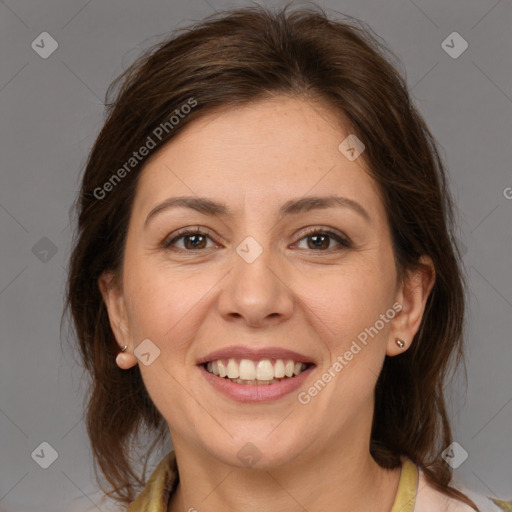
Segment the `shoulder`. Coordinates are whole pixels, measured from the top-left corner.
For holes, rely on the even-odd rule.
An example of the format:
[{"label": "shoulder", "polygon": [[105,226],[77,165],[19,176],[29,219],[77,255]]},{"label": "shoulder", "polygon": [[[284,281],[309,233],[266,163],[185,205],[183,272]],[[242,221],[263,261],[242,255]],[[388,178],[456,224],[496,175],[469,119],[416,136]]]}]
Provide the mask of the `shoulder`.
[{"label": "shoulder", "polygon": [[[475,512],[474,509],[465,503],[453,498],[447,496],[433,487],[427,482],[423,471],[419,470],[418,483],[415,507],[413,512]],[[495,512],[512,511],[512,502],[499,502],[499,500],[494,501],[489,497],[456,485],[456,488],[467,495],[477,506],[481,512]]]}]

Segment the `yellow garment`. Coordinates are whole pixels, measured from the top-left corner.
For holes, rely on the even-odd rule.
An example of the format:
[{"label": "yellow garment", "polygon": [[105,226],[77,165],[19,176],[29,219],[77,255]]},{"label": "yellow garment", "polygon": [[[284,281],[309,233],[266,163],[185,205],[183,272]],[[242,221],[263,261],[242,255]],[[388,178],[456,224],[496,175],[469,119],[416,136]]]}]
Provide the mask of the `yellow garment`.
[{"label": "yellow garment", "polygon": [[402,464],[401,474],[398,488],[394,503],[391,512],[413,512],[415,506],[418,482],[418,470],[416,465],[409,459],[405,458]]},{"label": "yellow garment", "polygon": [[136,499],[129,507],[127,512],[167,512],[169,500],[172,494],[175,490],[179,481],[175,455],[173,450],[164,457],[156,467],[147,482],[145,487]]}]

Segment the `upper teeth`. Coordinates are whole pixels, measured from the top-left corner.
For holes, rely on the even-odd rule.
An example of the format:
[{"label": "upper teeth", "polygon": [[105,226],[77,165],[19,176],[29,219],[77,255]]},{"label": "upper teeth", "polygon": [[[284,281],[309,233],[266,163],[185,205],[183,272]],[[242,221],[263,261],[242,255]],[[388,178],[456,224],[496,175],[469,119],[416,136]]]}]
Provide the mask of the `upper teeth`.
[{"label": "upper teeth", "polygon": [[295,375],[299,375],[306,367],[305,363],[296,362],[289,360],[275,359],[273,364],[271,359],[263,359],[255,362],[249,359],[242,359],[238,362],[234,357],[226,361],[221,359],[209,362],[206,367],[209,372],[222,377],[227,377],[231,379],[254,380],[269,381],[275,378],[291,377]]}]

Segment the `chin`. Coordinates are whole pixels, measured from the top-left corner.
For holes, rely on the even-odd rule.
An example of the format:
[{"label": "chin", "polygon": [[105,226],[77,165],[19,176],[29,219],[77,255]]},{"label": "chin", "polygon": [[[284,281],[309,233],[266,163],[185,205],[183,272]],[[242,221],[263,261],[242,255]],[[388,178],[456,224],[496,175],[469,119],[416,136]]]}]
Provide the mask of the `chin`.
[{"label": "chin", "polygon": [[281,439],[277,439],[270,434],[271,428],[251,434],[246,432],[243,436],[237,436],[226,443],[218,444],[214,447],[210,444],[207,449],[211,455],[226,464],[239,468],[252,468],[262,470],[266,470],[276,468],[290,463],[302,450],[298,443],[304,443],[304,437],[295,440],[287,436],[286,443]]}]

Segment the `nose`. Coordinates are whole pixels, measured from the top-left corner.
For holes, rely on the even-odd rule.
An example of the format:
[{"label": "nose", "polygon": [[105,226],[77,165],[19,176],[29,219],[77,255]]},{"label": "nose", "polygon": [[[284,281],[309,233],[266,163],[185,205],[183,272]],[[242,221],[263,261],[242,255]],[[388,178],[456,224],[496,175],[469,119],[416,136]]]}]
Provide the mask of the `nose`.
[{"label": "nose", "polygon": [[269,250],[265,249],[255,260],[250,263],[236,253],[234,255],[234,266],[224,281],[224,285],[218,300],[219,312],[226,321],[237,322],[255,328],[263,328],[278,324],[290,318],[294,311],[293,284],[289,282],[289,274],[281,265],[277,269],[277,258],[271,255]]}]

